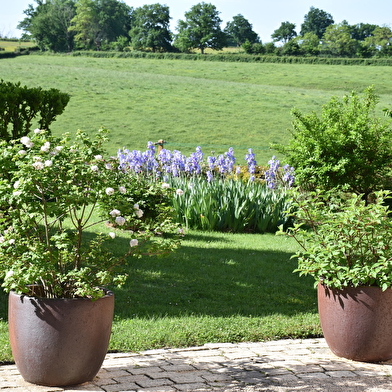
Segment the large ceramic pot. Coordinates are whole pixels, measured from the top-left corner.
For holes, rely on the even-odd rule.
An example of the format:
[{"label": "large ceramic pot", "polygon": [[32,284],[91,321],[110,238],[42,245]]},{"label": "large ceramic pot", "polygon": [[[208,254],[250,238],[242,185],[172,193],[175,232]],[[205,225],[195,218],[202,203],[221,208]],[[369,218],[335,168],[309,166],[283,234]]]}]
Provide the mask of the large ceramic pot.
[{"label": "large ceramic pot", "polygon": [[339,290],[328,288],[319,283],[318,288],[318,305],[321,325],[326,342],[333,353],[338,356],[357,361],[372,362],[379,362],[388,360],[392,358],[392,289],[382,291],[380,287],[366,286]]},{"label": "large ceramic pot", "polygon": [[53,299],[32,297],[11,292],[9,296],[9,328],[10,340],[13,356],[18,369],[25,381],[36,384],[50,386],[63,386],[79,384],[92,380],[98,372],[106,355],[110,337],[114,308],[114,294],[108,290],[105,296],[95,301],[85,298],[63,299]]}]

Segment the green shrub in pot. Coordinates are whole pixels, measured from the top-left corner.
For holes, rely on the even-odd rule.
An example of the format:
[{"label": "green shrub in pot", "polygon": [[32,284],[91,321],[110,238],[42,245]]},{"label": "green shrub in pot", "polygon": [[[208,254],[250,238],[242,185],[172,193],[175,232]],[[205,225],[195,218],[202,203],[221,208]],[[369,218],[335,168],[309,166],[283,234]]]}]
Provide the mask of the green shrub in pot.
[{"label": "green shrub in pot", "polygon": [[298,259],[298,266],[296,270],[301,275],[310,275],[314,277],[316,287],[319,282],[332,289],[341,289],[346,287],[377,286],[385,290],[392,287],[392,223],[386,201],[390,198],[390,193],[386,191],[379,191],[374,193],[371,202],[367,202],[359,195],[317,191],[306,193],[302,193],[297,190],[292,193],[293,199],[289,214],[295,219],[295,225],[284,234],[294,237],[301,247],[294,257]]}]

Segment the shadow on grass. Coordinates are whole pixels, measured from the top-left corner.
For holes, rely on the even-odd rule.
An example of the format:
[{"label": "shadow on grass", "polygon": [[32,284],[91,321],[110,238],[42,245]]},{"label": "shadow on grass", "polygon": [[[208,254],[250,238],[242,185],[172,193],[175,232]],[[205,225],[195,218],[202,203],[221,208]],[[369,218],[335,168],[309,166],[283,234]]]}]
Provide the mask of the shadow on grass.
[{"label": "shadow on grass", "polygon": [[[144,317],[175,317],[185,315],[225,317],[236,315],[255,317],[277,314],[291,316],[301,313],[317,312],[317,300],[312,278],[304,278],[292,273],[297,263],[289,258],[295,251],[294,246],[282,246],[283,237],[256,235],[211,235],[198,232],[187,236],[183,246],[176,252],[165,258],[145,258],[132,261],[126,286],[116,290],[116,316],[120,319]],[[246,242],[245,236],[249,236],[250,241]]]},{"label": "shadow on grass", "polygon": [[[228,317],[235,315],[250,317],[257,317],[277,314],[292,316],[301,313],[317,313],[317,299],[312,278],[300,277],[292,272],[296,266],[295,260],[289,259],[296,249],[291,246],[282,246],[284,238],[267,235],[238,235],[195,232],[186,236],[186,240],[181,248],[169,256],[160,258],[152,257],[131,260],[128,279],[126,285],[120,289],[114,288],[116,296],[116,305],[115,314],[117,319],[123,319],[153,317],[174,317],[186,315],[203,316]],[[6,320],[8,295],[0,288],[0,319]],[[129,240],[123,239],[125,248]]]}]

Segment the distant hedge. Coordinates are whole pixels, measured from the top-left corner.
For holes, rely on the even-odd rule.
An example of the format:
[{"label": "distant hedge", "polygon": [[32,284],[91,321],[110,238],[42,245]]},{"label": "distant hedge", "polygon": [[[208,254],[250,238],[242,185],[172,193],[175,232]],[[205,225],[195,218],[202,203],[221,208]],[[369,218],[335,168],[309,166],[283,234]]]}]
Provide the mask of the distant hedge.
[{"label": "distant hedge", "polygon": [[0,59],[7,58],[13,58],[17,56],[24,55],[29,55],[30,53],[31,52],[39,50],[39,48],[38,47],[34,47],[28,48],[20,47],[22,48],[18,48],[14,51],[0,51]]},{"label": "distant hedge", "polygon": [[137,58],[162,59],[204,61],[239,62],[279,63],[300,64],[314,64],[337,65],[341,65],[392,66],[392,58],[335,58],[313,57],[278,56],[259,55],[237,54],[229,53],[231,54],[203,54],[167,53],[139,52],[140,51],[121,52],[88,51],[76,51],[69,54],[73,56],[85,56],[103,58]]},{"label": "distant hedge", "polygon": [[15,52],[11,52],[1,51],[0,54],[0,59],[7,58],[13,58],[17,56],[18,55],[20,55],[20,53],[16,54]]}]

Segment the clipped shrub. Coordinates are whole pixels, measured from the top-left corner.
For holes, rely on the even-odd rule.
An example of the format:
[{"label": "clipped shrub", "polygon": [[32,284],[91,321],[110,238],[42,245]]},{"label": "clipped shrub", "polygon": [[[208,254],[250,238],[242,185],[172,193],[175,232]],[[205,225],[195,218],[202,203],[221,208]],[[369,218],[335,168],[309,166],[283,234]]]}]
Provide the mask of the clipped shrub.
[{"label": "clipped shrub", "polygon": [[8,141],[17,139],[27,135],[32,130],[33,122],[37,117],[39,128],[49,131],[50,124],[54,121],[56,117],[62,113],[68,103],[70,98],[69,94],[63,93],[56,89],[45,90],[40,87],[30,88],[23,86],[19,83],[6,82],[2,79],[0,82],[0,139]]}]

